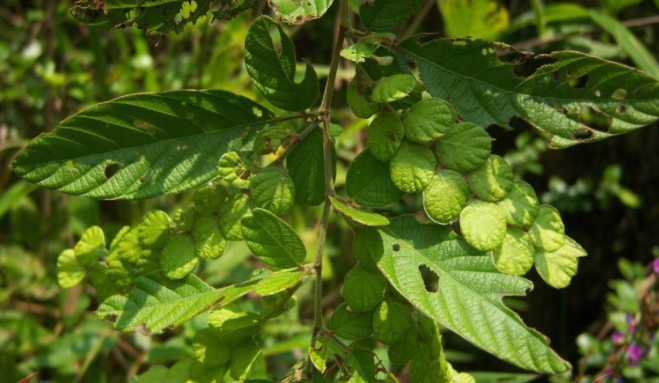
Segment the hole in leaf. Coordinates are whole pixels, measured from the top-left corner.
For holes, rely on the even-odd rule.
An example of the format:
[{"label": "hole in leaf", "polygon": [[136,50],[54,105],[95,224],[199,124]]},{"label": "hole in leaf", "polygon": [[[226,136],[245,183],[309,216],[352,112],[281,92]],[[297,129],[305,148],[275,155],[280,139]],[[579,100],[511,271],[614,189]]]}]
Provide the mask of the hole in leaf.
[{"label": "hole in leaf", "polygon": [[393,251],[398,252],[400,249],[400,244],[396,244],[398,243],[394,244],[393,245],[392,247]]},{"label": "hole in leaf", "polygon": [[591,130],[584,128],[582,129],[576,130],[573,134],[573,138],[576,140],[587,140],[592,138],[594,134]]},{"label": "hole in leaf", "polygon": [[528,59],[523,60],[513,67],[513,73],[517,76],[521,78],[527,78],[534,75],[540,68],[544,66],[549,65],[556,63],[558,59],[545,55],[540,55],[535,57]]},{"label": "hole in leaf", "polygon": [[582,109],[580,118],[582,123],[588,126],[592,129],[602,132],[606,132],[610,129],[612,122],[612,117],[609,116],[589,106],[587,106]]},{"label": "hole in leaf", "polygon": [[612,93],[611,98],[614,99],[619,100],[623,100],[625,99],[627,95],[627,91],[625,89],[619,88]]},{"label": "hole in leaf", "polygon": [[109,164],[105,167],[104,174],[107,179],[109,179],[119,172],[121,169],[121,165],[116,163],[113,163]]},{"label": "hole in leaf", "polygon": [[600,97],[601,95],[601,91],[599,89],[595,89],[594,92],[594,93],[596,97]]},{"label": "hole in leaf", "polygon": [[575,78],[570,76],[569,80],[569,84],[572,89],[577,90],[581,90],[585,88],[588,83],[589,79],[589,76],[590,75],[586,74]]},{"label": "hole in leaf", "polygon": [[455,46],[464,46],[468,43],[466,41],[462,40],[454,40],[453,42],[452,40],[452,45]]},{"label": "hole in leaf", "polygon": [[554,109],[559,112],[563,114],[563,115],[567,115],[568,113],[567,109],[559,102],[555,102],[553,106]]},{"label": "hole in leaf", "polygon": [[620,114],[624,114],[625,113],[627,109],[625,105],[620,105],[616,108],[616,112]]},{"label": "hole in leaf", "polygon": [[435,271],[431,269],[425,264],[421,264],[418,269],[421,274],[424,284],[426,291],[430,293],[436,293],[439,288],[439,277]]},{"label": "hole in leaf", "polygon": [[515,130],[532,130],[533,126],[522,117],[518,116],[514,116],[509,119],[509,123],[508,123],[511,128]]},{"label": "hole in leaf", "polygon": [[560,73],[557,71],[552,71],[552,80],[555,82],[559,82],[560,78]]}]

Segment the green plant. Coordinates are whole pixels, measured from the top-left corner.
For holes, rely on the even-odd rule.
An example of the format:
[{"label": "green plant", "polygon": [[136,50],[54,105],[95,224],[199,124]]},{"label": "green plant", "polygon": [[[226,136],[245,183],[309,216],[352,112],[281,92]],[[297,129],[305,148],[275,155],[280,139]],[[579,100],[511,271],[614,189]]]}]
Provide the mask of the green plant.
[{"label": "green plant", "polygon": [[[373,351],[376,341],[389,346],[388,357],[395,364],[409,364],[412,382],[471,381],[469,374],[455,372],[444,357],[438,323],[505,361],[529,370],[553,374],[567,371],[571,366],[554,352],[540,333],[526,327],[515,313],[503,304],[503,297],[524,295],[533,285],[522,277],[533,265],[547,283],[559,289],[568,285],[585,250],[568,237],[557,209],[539,204],[532,186],[515,178],[507,162],[492,153],[492,138],[484,128],[494,125],[507,126],[512,118],[521,118],[550,135],[552,147],[563,148],[620,134],[654,122],[659,116],[657,79],[638,70],[570,50],[513,62],[500,61],[513,48],[488,41],[418,35],[399,40],[390,31],[414,15],[423,2],[375,1],[359,6],[364,31],[351,26],[348,2],[341,0],[334,51],[320,105],[318,75],[309,62],[297,74],[295,48],[280,24],[267,16],[254,19],[245,39],[245,67],[268,107],[228,91],[177,91],[129,95],[85,109],[62,122],[54,132],[34,139],[13,161],[14,171],[25,180],[66,193],[100,199],[145,199],[196,189],[193,206],[183,206],[171,216],[161,210],[150,211],[137,226],[123,228],[108,245],[100,227],[89,227],[74,248],[64,251],[58,260],[59,285],[70,288],[88,278],[101,302],[97,313],[119,331],[158,334],[208,312],[208,324],[193,337],[194,354],[169,367],[155,367],[135,379],[139,383],[159,380],[212,382],[228,377],[241,381],[264,376],[262,348],[253,338],[265,323],[294,307],[296,290],[308,280],[315,279],[314,320],[308,354],[281,381],[361,381],[396,380]],[[80,2],[73,11],[83,21],[97,27],[134,25],[163,34],[212,11],[216,18],[234,16],[254,3],[201,2],[151,1]],[[358,63],[345,97],[356,117],[370,120],[367,149],[357,154],[345,175],[345,197],[335,192],[336,158],[330,112],[340,56]],[[322,262],[331,210],[339,212],[354,229],[353,253],[359,262],[344,278],[343,303],[328,320],[323,317]],[[217,289],[192,274],[200,261],[220,258],[230,241],[243,241],[262,264],[247,281]],[[315,255],[308,264],[305,244],[282,216],[292,211],[297,206],[322,206]],[[332,2],[272,1],[271,6],[282,22],[301,23],[321,17]],[[404,197],[410,204],[422,200],[427,219],[405,215],[391,219],[380,210]],[[248,295],[260,297],[257,309],[248,310],[239,304]]]}]

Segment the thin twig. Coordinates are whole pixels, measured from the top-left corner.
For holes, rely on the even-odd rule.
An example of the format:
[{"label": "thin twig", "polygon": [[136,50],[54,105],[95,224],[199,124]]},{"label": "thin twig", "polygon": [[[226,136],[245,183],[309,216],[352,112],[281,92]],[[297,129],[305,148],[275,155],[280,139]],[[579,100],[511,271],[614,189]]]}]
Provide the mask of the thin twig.
[{"label": "thin twig", "polygon": [[433,0],[427,0],[419,11],[408,25],[404,32],[399,35],[397,39],[399,42],[404,40],[416,32],[423,21],[426,17],[428,12],[438,3]]}]

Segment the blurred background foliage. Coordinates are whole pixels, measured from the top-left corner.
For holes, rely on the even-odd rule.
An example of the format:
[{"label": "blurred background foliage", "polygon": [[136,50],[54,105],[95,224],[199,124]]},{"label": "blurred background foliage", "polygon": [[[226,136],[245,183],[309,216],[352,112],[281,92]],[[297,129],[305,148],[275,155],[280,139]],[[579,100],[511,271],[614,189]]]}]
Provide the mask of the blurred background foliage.
[{"label": "blurred background foliage", "polygon": [[[251,19],[269,12],[264,0],[233,20],[210,23],[208,16],[164,36],[133,28],[98,31],[75,20],[70,13],[72,0],[0,0],[0,381],[12,383],[38,370],[42,379],[53,382],[124,382],[154,363],[169,363],[191,354],[190,340],[200,326],[195,319],[178,331],[156,338],[115,333],[93,313],[99,302],[85,286],[63,291],[56,282],[56,256],[76,241],[87,226],[100,225],[110,238],[123,225],[136,223],[147,211],[158,207],[168,212],[191,203],[191,193],[142,201],[95,201],[36,188],[11,174],[10,159],[30,138],[53,129],[61,120],[87,106],[125,94],[188,88],[222,88],[266,103],[251,85],[242,60],[243,43]],[[528,276],[537,286],[528,298],[508,300],[530,326],[549,336],[555,349],[575,365],[574,376],[553,377],[554,382],[592,381],[613,358],[630,380],[659,383],[659,342],[651,336],[658,328],[638,321],[649,308],[642,299],[658,286],[651,264],[659,254],[659,131],[653,126],[598,143],[561,150],[547,150],[546,137],[519,120],[513,120],[514,132],[492,127],[493,150],[507,159],[517,175],[532,184],[543,201],[559,208],[570,235],[588,251],[570,287],[558,291],[540,282],[534,271]],[[402,38],[418,32],[439,32],[446,36],[469,36],[506,42],[521,50],[540,53],[569,48],[635,66],[659,77],[659,0],[587,0],[577,2],[466,0],[428,0],[417,16],[396,31]],[[309,284],[300,290],[297,307],[268,325],[260,335],[268,361],[268,370],[277,378],[302,356],[310,337],[311,310]],[[337,138],[339,160],[337,183],[340,192],[347,165],[364,146],[367,121],[355,118],[345,104],[345,85],[355,69],[349,61],[341,62],[332,121],[344,129]],[[325,273],[327,315],[340,301],[341,280],[355,262],[351,254],[352,232],[343,220],[334,218],[330,227]],[[327,73],[336,11],[333,7],[323,19],[286,29],[296,44],[298,56],[314,63],[323,83]],[[208,283],[218,287],[246,279],[256,263],[245,246],[232,246],[220,260],[201,262],[199,273]],[[484,354],[455,336],[446,335],[447,358],[460,370],[485,371],[514,371],[512,367]],[[319,211],[297,208],[290,219],[311,251],[315,248],[315,226]],[[419,209],[420,201],[411,199],[396,203],[390,208],[395,215]],[[635,361],[632,348],[644,331],[642,359]],[[360,0],[351,0],[351,8],[357,12]],[[488,375],[475,375],[479,381],[488,381]]]}]

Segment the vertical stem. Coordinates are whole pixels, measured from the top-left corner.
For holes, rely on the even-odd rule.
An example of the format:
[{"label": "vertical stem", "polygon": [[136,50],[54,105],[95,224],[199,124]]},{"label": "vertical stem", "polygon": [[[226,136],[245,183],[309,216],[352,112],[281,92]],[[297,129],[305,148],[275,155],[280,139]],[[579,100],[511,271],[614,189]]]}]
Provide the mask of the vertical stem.
[{"label": "vertical stem", "polygon": [[[330,209],[330,203],[328,197],[334,194],[331,143],[329,129],[330,131],[330,107],[340,59],[340,52],[342,48],[346,32],[350,27],[348,11],[347,0],[340,0],[339,19],[339,28],[332,55],[329,72],[319,112],[323,122],[323,154],[325,174],[326,195],[323,212],[319,225],[319,234],[316,253],[314,258],[315,280],[314,307],[314,328],[313,332],[312,343],[322,326],[322,262],[325,246]],[[313,368],[311,363],[309,363],[309,368]],[[311,374],[311,369],[307,371]]]}]

